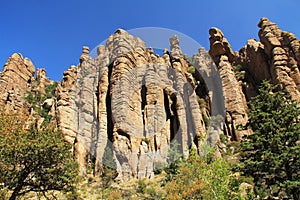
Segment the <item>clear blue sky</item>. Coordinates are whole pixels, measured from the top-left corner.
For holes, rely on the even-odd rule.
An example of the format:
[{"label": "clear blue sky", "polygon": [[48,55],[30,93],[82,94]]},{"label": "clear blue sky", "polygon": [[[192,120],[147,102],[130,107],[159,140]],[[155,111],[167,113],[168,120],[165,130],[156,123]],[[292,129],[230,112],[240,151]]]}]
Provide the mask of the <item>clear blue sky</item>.
[{"label": "clear blue sky", "polygon": [[222,30],[234,49],[239,50],[249,38],[258,38],[257,34],[258,30],[257,24],[260,18],[265,16],[279,25],[281,29],[292,32],[300,39],[300,25],[299,0],[255,0],[249,1],[233,0],[229,1],[219,0],[207,0],[182,1],[176,0],[168,1],[148,0],[150,1],[138,0],[104,1],[100,0],[91,1],[75,0],[3,0],[0,4],[0,62],[1,68],[12,53],[19,52],[25,57],[29,57],[37,68],[46,67],[48,77],[55,80],[61,80],[63,71],[73,64],[78,64],[82,46],[86,45],[92,48],[104,40],[118,28],[131,29],[142,27],[160,27],[172,29],[183,33],[191,37],[207,49],[209,45],[208,29],[213,26],[218,27]]}]

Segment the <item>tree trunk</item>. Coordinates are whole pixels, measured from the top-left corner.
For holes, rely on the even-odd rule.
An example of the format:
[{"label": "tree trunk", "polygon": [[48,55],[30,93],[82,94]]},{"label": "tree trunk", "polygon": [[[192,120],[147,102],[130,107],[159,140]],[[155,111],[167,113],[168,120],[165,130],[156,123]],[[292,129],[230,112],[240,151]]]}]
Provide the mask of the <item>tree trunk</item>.
[{"label": "tree trunk", "polygon": [[15,200],[17,196],[18,196],[20,191],[21,191],[22,187],[22,185],[18,185],[14,190],[11,196],[10,196],[9,200]]}]

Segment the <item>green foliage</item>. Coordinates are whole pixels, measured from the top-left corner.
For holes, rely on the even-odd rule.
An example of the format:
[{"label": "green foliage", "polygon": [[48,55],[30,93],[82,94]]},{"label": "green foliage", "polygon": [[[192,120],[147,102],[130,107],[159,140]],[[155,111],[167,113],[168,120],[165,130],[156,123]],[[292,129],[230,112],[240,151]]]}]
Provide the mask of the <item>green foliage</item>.
[{"label": "green foliage", "polygon": [[154,165],[154,174],[161,174],[163,170],[166,166],[166,164],[161,162],[155,162]]},{"label": "green foliage", "polygon": [[104,164],[103,169],[103,171],[101,177],[102,186],[105,190],[105,188],[109,188],[109,187],[116,177],[117,175],[116,170],[113,168],[108,167],[110,166],[105,166]]},{"label": "green foliage", "polygon": [[210,121],[210,120],[206,115],[202,115],[203,119],[204,122],[206,127],[209,127]]},{"label": "green foliage", "polygon": [[48,85],[45,89],[45,95],[42,95],[39,91],[33,92],[28,92],[27,96],[25,98],[26,101],[31,104],[31,106],[43,119],[44,117],[43,125],[48,125],[50,122],[52,118],[52,116],[48,115],[49,111],[50,111],[51,107],[44,106],[42,105],[45,100],[53,98],[55,96],[55,92],[58,84],[58,82],[54,82],[53,84]]},{"label": "green foliage", "polygon": [[153,187],[146,188],[146,193],[150,195],[149,196],[147,199],[151,199],[156,200],[163,199],[163,197],[165,194],[163,191],[159,190],[156,188],[152,186]]},{"label": "green foliage", "polygon": [[239,192],[237,187],[233,187],[233,181],[234,179],[231,174],[231,168],[229,164],[222,158],[214,158],[215,149],[206,147],[200,152],[203,152],[202,157],[197,154],[195,150],[191,149],[189,158],[185,161],[180,162],[178,165],[177,172],[167,183],[165,187],[167,194],[166,199],[238,199]]},{"label": "green foliage", "polygon": [[274,86],[267,82],[263,82],[258,94],[249,104],[249,119],[248,126],[253,130],[253,134],[245,138],[241,145],[242,154],[241,155],[241,161],[243,164],[242,170],[245,175],[254,177],[254,180],[256,193],[262,197],[269,196],[273,196],[281,198],[296,199],[300,199],[300,175],[299,171],[300,161],[300,145],[296,143],[300,138],[299,132],[300,128],[299,118],[300,114],[300,109],[297,104],[286,91],[278,91],[278,86]]},{"label": "green foliage", "polygon": [[225,144],[227,143],[227,139],[225,135],[224,134],[220,134],[220,141]]},{"label": "green foliage", "polygon": [[190,74],[194,74],[195,72],[195,67],[192,65],[188,67],[188,71]]},{"label": "green foliage", "polygon": [[25,97],[25,100],[30,103],[31,103],[33,107],[35,107],[39,104],[40,104],[42,100],[41,94],[42,93],[38,92],[35,94],[31,93],[33,92],[28,92],[27,97]]},{"label": "green foliage", "polygon": [[45,92],[46,94],[44,98],[46,99],[53,98],[55,96],[55,92],[58,84],[58,82],[54,82],[54,83],[49,85],[45,88]]},{"label": "green foliage", "polygon": [[42,131],[38,131],[33,128],[30,130],[25,130],[22,128],[25,120],[18,116],[12,116],[0,114],[0,121],[1,125],[0,134],[0,183],[4,183],[5,187],[13,191],[11,195],[10,199],[14,199],[29,192],[35,192],[40,193],[46,196],[49,191],[61,191],[66,192],[73,191],[77,178],[77,165],[73,158],[69,145],[65,143],[61,133],[56,131],[51,127],[46,128]]},{"label": "green foliage", "polygon": [[173,140],[171,144],[171,146],[168,153],[168,158],[167,160],[168,164],[164,171],[166,171],[167,175],[166,181],[170,181],[175,174],[177,174],[177,171],[179,167],[179,164],[182,158],[182,154],[179,150],[179,143],[175,140]]},{"label": "green foliage", "polygon": [[168,157],[167,162],[170,164],[178,161],[182,159],[182,154],[179,149],[179,145],[180,146],[178,142],[175,140],[173,140],[170,146],[170,148],[168,152]]},{"label": "green foliage", "polygon": [[115,169],[116,169],[116,164],[113,158],[113,149],[112,145],[107,145],[105,148],[103,157],[102,161],[103,165],[104,165],[110,168]]},{"label": "green foliage", "polygon": [[206,100],[203,98],[199,98],[201,97],[197,96],[197,100],[200,107],[202,109],[206,108],[207,109],[208,108]]},{"label": "green foliage", "polygon": [[139,193],[145,193],[147,185],[146,184],[143,180],[139,180],[138,182],[138,186],[137,191]]},{"label": "green foliage", "polygon": [[239,64],[238,65],[234,65],[233,68],[233,70],[237,80],[239,81],[243,81],[245,78],[245,71],[244,71],[242,66]]}]

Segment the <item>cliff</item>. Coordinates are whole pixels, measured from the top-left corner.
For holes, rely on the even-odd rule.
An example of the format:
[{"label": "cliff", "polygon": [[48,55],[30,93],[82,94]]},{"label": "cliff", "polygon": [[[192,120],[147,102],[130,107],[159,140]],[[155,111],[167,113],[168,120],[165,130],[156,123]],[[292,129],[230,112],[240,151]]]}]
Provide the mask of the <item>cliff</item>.
[{"label": "cliff", "polygon": [[207,141],[211,145],[220,145],[220,134],[224,134],[231,140],[240,141],[244,135],[251,134],[251,130],[241,130],[237,127],[247,124],[247,101],[257,93],[257,88],[262,80],[269,80],[273,83],[279,83],[283,89],[287,89],[296,101],[300,102],[300,76],[299,71],[300,63],[300,41],[291,33],[282,31],[277,25],[271,22],[266,18],[262,18],[258,24],[260,42],[253,39],[248,40],[246,45],[238,52],[234,52],[221,30],[212,27],[209,31],[210,51],[201,48],[191,59],[183,54],[177,36],[170,38],[170,52],[166,48],[162,55],[155,54],[154,50],[146,47],[145,42],[120,29],[107,38],[106,45],[97,47],[97,56],[93,59],[89,54],[89,47],[83,47],[78,66],[71,66],[64,72],[62,81],[53,92],[53,96],[49,97],[49,87],[54,84],[46,75],[45,69],[38,69],[35,76],[35,67],[28,58],[23,58],[21,54],[13,54],[4,65],[0,78],[0,100],[8,111],[28,108],[29,115],[33,116],[34,106],[27,101],[28,93],[41,94],[43,101],[38,103],[53,117],[52,121],[57,123],[57,127],[62,130],[66,141],[74,145],[73,149],[80,168],[80,173],[84,176],[89,173],[102,174],[104,165],[116,169],[119,181],[126,181],[135,178],[149,178],[153,177],[155,169],[170,162],[169,153],[172,149],[188,158],[189,148],[194,147],[201,154],[201,145]]},{"label": "cliff", "polygon": [[141,40],[130,35],[126,31],[119,29],[107,39],[106,46],[98,46],[98,56],[94,59],[88,55],[88,48],[84,46],[78,67],[72,67],[65,73],[58,95],[57,111],[58,123],[69,142],[74,143],[77,157],[82,175],[86,174],[88,162],[93,162],[95,169],[94,173],[100,173],[103,162],[104,154],[111,152],[121,181],[128,180],[134,178],[152,177],[156,163],[167,164],[168,150],[175,141],[180,144],[178,151],[187,156],[189,147],[193,145],[197,146],[198,141],[193,142],[195,137],[203,137],[205,133],[205,127],[194,90],[189,83],[186,75],[188,66],[177,44],[179,40],[171,41],[172,58],[166,50],[162,56],[155,55],[153,49],[147,49],[145,45]]}]

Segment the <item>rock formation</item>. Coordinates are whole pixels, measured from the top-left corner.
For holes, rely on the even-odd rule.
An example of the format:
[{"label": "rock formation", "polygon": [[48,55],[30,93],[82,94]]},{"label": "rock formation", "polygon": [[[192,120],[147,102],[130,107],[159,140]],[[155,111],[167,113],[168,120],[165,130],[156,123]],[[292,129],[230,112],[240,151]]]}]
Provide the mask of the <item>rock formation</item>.
[{"label": "rock formation", "polygon": [[281,85],[282,89],[287,89],[294,99],[299,102],[300,101],[299,86],[300,79],[299,68],[300,41],[291,33],[282,31],[276,24],[271,22],[266,18],[262,18],[258,25],[260,29],[259,34],[260,42],[253,39],[248,40],[246,45],[238,52],[233,52],[227,40],[221,30],[214,28],[210,28],[210,48],[209,53],[218,67],[222,82],[225,101],[227,132],[232,136],[236,135],[235,139],[240,140],[244,134],[248,134],[248,132],[240,131],[236,130],[236,126],[240,124],[244,125],[247,121],[246,107],[246,101],[257,94],[257,90],[260,83],[264,80],[270,80],[272,83]]},{"label": "rock formation", "polygon": [[225,100],[226,118],[226,122],[229,135],[234,139],[240,141],[247,132],[237,130],[237,126],[242,125],[246,125],[247,121],[247,117],[246,108],[247,110],[246,100],[242,90],[241,86],[237,80],[235,74],[233,70],[232,63],[235,56],[226,38],[224,38],[222,31],[216,28],[212,28],[209,30],[210,38],[210,48],[209,53],[215,62],[217,66],[220,76],[222,84],[223,92]]},{"label": "rock formation", "polygon": [[257,26],[262,29],[260,29],[258,34],[260,39],[260,42],[255,41],[254,39],[250,39],[247,43],[247,45],[241,49],[237,58],[237,62],[241,64],[247,73],[248,80],[246,80],[250,90],[246,91],[246,95],[250,97],[255,95],[255,90],[261,81],[265,79],[270,81],[275,84],[281,84],[282,88],[287,89],[295,100],[299,102],[300,100],[299,88],[300,73],[299,75],[300,57],[300,41],[291,33],[282,31],[276,24],[271,22],[266,18],[262,18]]},{"label": "rock formation", "polygon": [[75,114],[76,110],[74,110],[75,108],[71,106],[71,105],[75,104],[75,100],[70,97],[75,96],[75,91],[74,91],[77,75],[78,69],[76,66],[72,66],[66,71],[65,71],[63,75],[64,75],[60,85],[58,85],[58,90],[57,88],[58,93],[57,100],[57,108],[56,113],[57,117],[58,125],[63,132],[65,137],[66,141],[72,144],[74,143],[76,136],[77,128],[77,124],[75,120]]},{"label": "rock formation", "polygon": [[49,79],[46,75],[46,69],[44,68],[39,68],[38,70],[37,68],[36,77],[36,83],[35,90],[40,92],[42,96],[46,94],[46,90],[47,86],[51,85],[52,83],[53,85],[53,81]]},{"label": "rock formation", "polygon": [[[166,164],[168,153],[171,143],[177,141],[179,145],[179,151],[188,157],[188,150],[191,145],[196,146],[193,139],[205,135],[205,127],[194,90],[187,81],[186,73],[188,64],[184,59],[178,44],[171,41],[172,59],[166,50],[163,56],[155,55],[152,49],[147,49],[144,43],[138,38],[134,38],[125,31],[120,29],[108,38],[105,46],[97,47],[98,57],[94,59],[88,56],[88,50],[85,46],[78,67],[72,67],[64,73],[64,77],[58,92],[57,115],[59,124],[67,140],[71,143],[75,143],[75,148],[82,175],[86,174],[90,162],[95,163],[95,173],[101,172],[101,166],[105,162],[104,158],[107,148],[111,149],[119,179],[123,181],[134,178],[152,177],[156,162]],[[172,54],[176,45],[176,53]]]},{"label": "rock formation", "polygon": [[31,83],[35,80],[34,76],[35,72],[35,68],[31,61],[27,58],[23,58],[22,54],[16,53],[9,57],[9,58],[5,64],[2,71],[0,78],[0,102],[5,105],[6,109],[11,111],[26,107],[25,104],[25,99],[27,92],[31,90]]},{"label": "rock formation", "polygon": [[39,129],[44,122],[47,117],[46,123],[54,122],[53,123],[55,126],[55,115],[56,111],[55,104],[55,94],[54,96],[55,87],[52,87],[52,92],[47,91],[47,87],[52,85],[57,86],[46,75],[46,70],[42,68],[38,69],[35,77],[35,68],[32,62],[28,58],[24,58],[20,53],[15,53],[7,60],[0,75],[0,106],[6,113],[22,112],[27,118],[26,124],[24,124],[24,128],[28,128],[34,123]]},{"label": "rock formation", "polygon": [[200,48],[197,54],[193,56],[194,65],[196,69],[195,72],[195,78],[199,83],[195,89],[195,91],[199,97],[206,101],[207,104],[205,110],[202,109],[202,113],[205,118],[210,120],[209,127],[207,127],[207,133],[206,138],[208,143],[213,146],[220,142],[220,136],[224,131],[224,124],[225,116],[226,112],[224,103],[225,99],[223,91],[222,81],[216,65],[209,54],[204,48]]},{"label": "rock formation", "polygon": [[[171,149],[187,157],[189,156],[189,148],[194,147],[198,151],[206,138],[210,145],[218,145],[220,141],[220,134],[223,133],[233,140],[240,141],[243,136],[252,132],[239,130],[238,126],[247,124],[247,108],[246,101],[257,94],[258,85],[264,80],[269,80],[273,83],[279,83],[283,88],[287,89],[295,100],[300,101],[300,76],[299,72],[300,62],[300,42],[293,34],[281,31],[277,25],[271,22],[266,18],[262,18],[258,25],[260,29],[259,34],[260,42],[253,39],[248,40],[247,44],[238,52],[234,52],[221,30],[214,28],[209,29],[210,51],[201,48],[191,59],[182,53],[177,36],[170,38],[170,51],[165,49],[163,55],[159,56],[140,39],[133,36],[120,28],[106,40],[106,45],[97,47],[97,57],[91,58],[89,47],[84,46],[77,66],[72,66],[64,72],[62,81],[58,86],[55,93],[56,97],[43,99],[38,105],[49,109],[49,115],[56,117],[58,127],[62,130],[66,141],[74,145],[73,150],[79,165],[81,175],[92,174],[101,174],[106,166],[117,171],[117,180],[126,181],[133,178],[153,177],[154,171],[157,167],[165,165],[170,161],[168,154]],[[53,86],[54,82],[47,78],[45,69],[38,69],[35,76],[35,68],[28,58],[23,58],[21,54],[13,54],[4,65],[0,78],[0,102],[10,111],[25,107],[33,113],[33,106],[24,100],[28,93],[39,94],[44,97],[48,95],[49,86]]]}]

